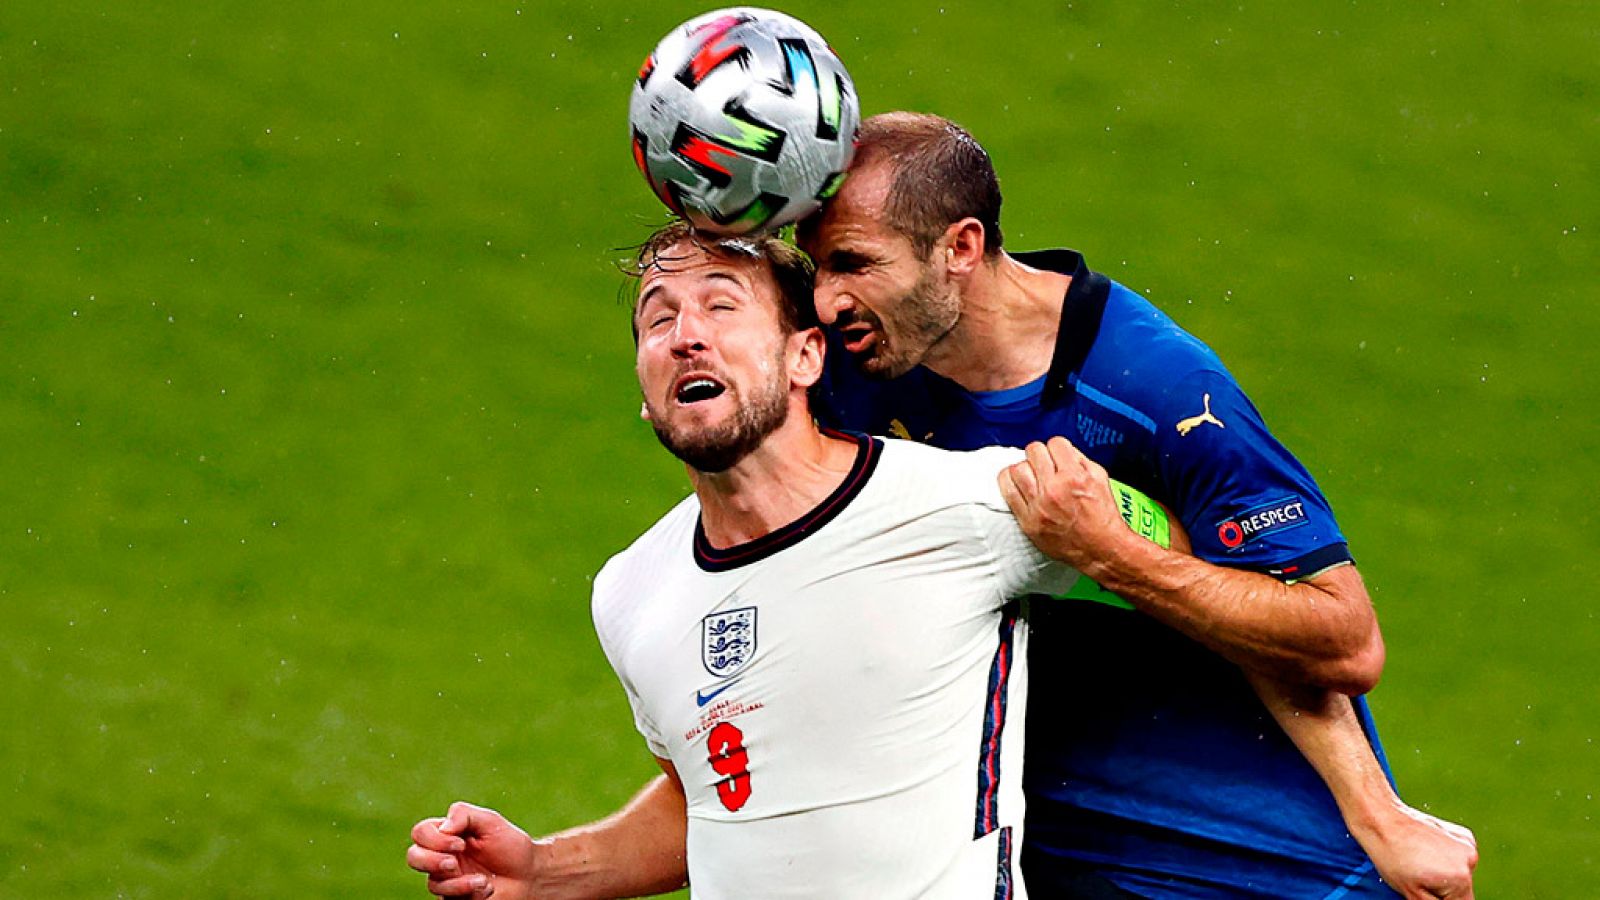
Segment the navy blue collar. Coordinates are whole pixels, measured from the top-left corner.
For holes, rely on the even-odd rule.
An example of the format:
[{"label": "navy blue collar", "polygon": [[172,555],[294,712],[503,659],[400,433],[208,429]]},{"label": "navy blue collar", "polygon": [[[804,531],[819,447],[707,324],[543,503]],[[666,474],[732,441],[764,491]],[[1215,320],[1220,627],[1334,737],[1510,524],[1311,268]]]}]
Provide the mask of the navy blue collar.
[{"label": "navy blue collar", "polygon": [[1063,300],[1063,306],[1056,336],[1054,353],[1041,398],[1041,405],[1047,407],[1067,403],[1074,397],[1076,378],[1099,332],[1110,292],[1111,280],[1088,269],[1081,254],[1066,248],[1012,254],[1015,259],[1030,266],[1070,276],[1071,280]]},{"label": "navy blue collar", "polygon": [[825,435],[854,440],[858,444],[857,454],[851,468],[837,488],[819,504],[796,520],[776,530],[747,542],[723,549],[712,547],[706,535],[702,519],[696,522],[693,544],[694,559],[700,568],[708,572],[722,572],[757,562],[798,543],[836,517],[860,492],[873,472],[882,450],[882,441],[863,434],[839,432],[824,428]]}]

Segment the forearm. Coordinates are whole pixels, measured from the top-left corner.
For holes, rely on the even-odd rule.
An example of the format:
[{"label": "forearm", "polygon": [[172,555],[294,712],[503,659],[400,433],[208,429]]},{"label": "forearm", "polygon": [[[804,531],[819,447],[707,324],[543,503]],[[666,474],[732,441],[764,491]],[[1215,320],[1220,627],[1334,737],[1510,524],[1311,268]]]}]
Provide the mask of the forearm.
[{"label": "forearm", "polygon": [[1349,697],[1335,692],[1286,683],[1246,671],[1246,676],[1265,706],[1329,788],[1352,835],[1365,843],[1366,838],[1376,836],[1387,822],[1404,807],[1377,760]]},{"label": "forearm", "polygon": [[1351,694],[1366,693],[1376,682],[1383,660],[1382,642],[1366,590],[1353,566],[1338,566],[1299,584],[1285,584],[1263,574],[1216,566],[1180,551],[1187,546],[1176,539],[1169,550],[1129,530],[1103,470],[1060,437],[1026,447],[1027,459],[1001,472],[998,485],[1022,529],[1043,553],[1073,567],[1155,619],[1187,635],[1240,666],[1291,682],[1313,684]]},{"label": "forearm", "polygon": [[1290,686],[1247,673],[1260,698],[1331,791],[1349,832],[1361,846],[1390,887],[1407,898],[1459,897],[1468,900],[1472,897],[1472,872],[1479,859],[1475,839],[1469,829],[1411,808],[1398,797],[1373,752],[1349,698],[1335,693]]},{"label": "forearm", "polygon": [[534,841],[539,861],[537,876],[530,879],[539,900],[591,900],[652,895],[678,889],[688,882],[685,853],[686,831],[685,805],[681,794],[665,774],[653,780],[622,809],[607,818]]},{"label": "forearm", "polygon": [[1137,539],[1122,540],[1114,550],[1080,561],[1083,573],[1154,618],[1192,638],[1245,669],[1295,683],[1312,684],[1351,695],[1370,691],[1382,669],[1383,646],[1361,578],[1352,565],[1338,567],[1309,582],[1287,584],[1264,574],[1223,567]]}]

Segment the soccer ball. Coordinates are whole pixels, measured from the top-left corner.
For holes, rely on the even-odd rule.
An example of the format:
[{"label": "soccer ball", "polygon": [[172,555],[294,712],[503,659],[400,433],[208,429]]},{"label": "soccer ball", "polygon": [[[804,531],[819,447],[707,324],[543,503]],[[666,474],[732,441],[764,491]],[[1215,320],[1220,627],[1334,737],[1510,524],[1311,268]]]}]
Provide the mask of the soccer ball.
[{"label": "soccer ball", "polygon": [[807,25],[782,13],[747,6],[710,12],[678,26],[663,39],[641,67],[629,106],[634,161],[665,206],[700,229],[723,235],[770,231],[806,216],[837,190],[852,157],[859,120],[858,101],[849,74],[823,38]]}]

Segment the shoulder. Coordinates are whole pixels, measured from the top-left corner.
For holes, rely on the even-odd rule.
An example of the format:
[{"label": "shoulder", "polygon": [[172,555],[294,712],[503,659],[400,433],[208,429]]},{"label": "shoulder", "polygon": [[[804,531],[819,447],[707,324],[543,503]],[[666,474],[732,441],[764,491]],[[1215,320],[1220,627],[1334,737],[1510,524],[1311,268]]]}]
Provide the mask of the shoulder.
[{"label": "shoulder", "polygon": [[1260,457],[1280,454],[1261,414],[1232,373],[1212,349],[1142,297],[1114,282],[1103,325],[1080,375],[1078,394],[1088,402],[1123,408],[1151,433],[1155,450],[1165,468],[1232,468],[1258,465]]},{"label": "shoulder", "polygon": [[693,531],[699,516],[699,500],[691,493],[664,515],[626,548],[611,557],[594,577],[592,593],[592,609],[597,627],[609,618],[627,615],[629,605],[648,593],[641,588],[660,576],[676,560],[690,560]]},{"label": "shoulder", "polygon": [[1209,393],[1215,401],[1246,402],[1242,389],[1216,353],[1204,342],[1178,325],[1170,316],[1136,293],[1113,281],[1101,327],[1078,374],[1077,391],[1087,402],[1110,407],[1141,424],[1152,433],[1173,429],[1182,419],[1203,413],[1203,397]]},{"label": "shoulder", "polygon": [[1085,376],[1112,379],[1119,377],[1129,386],[1155,386],[1168,385],[1205,374],[1228,374],[1221,360],[1207,344],[1183,328],[1165,312],[1132,290],[1113,282],[1100,330],[1085,362]]},{"label": "shoulder", "polygon": [[994,475],[1003,467],[1023,458],[1024,452],[1016,447],[993,446],[967,451],[950,450],[910,440],[895,438],[881,438],[884,448],[884,464],[898,476],[933,481],[944,484],[958,491],[963,487],[960,483],[965,477],[985,474]]},{"label": "shoulder", "polygon": [[882,470],[885,476],[883,487],[904,498],[920,497],[931,506],[938,507],[973,504],[1005,507],[996,482],[1002,469],[1024,458],[1024,451],[1013,447],[995,446],[969,451],[954,451],[906,440],[887,438],[882,440],[884,447]]}]

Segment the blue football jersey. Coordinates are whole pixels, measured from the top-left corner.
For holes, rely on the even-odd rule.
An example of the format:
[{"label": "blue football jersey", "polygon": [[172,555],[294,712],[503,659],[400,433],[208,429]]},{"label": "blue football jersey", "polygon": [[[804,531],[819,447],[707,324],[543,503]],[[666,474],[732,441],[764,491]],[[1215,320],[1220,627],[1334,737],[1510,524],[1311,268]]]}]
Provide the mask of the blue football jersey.
[{"label": "blue football jersey", "polygon": [[[1327,788],[1261,704],[1237,668],[1198,644],[1136,611],[1107,604],[1041,601],[1032,605],[1031,696],[1028,712],[1026,852],[1085,868],[1135,894],[1152,897],[1309,897],[1391,896],[1346,828]],[[865,379],[836,343],[818,397],[819,418],[837,427],[902,436],[955,450],[1064,437],[1111,474],[1167,505],[1187,530],[1197,555],[1219,565],[1249,569],[1292,581],[1352,559],[1328,503],[1306,469],[1280,444],[1214,352],[1137,294],[1087,268],[1078,253],[1057,250],[1015,255],[1020,262],[1071,275],[1050,371],[1035,383],[1004,391],[973,393],[921,367],[889,383]],[[1354,704],[1376,754],[1388,770],[1365,700]],[[1029,874],[1029,884],[1040,897],[1059,894]]]}]

